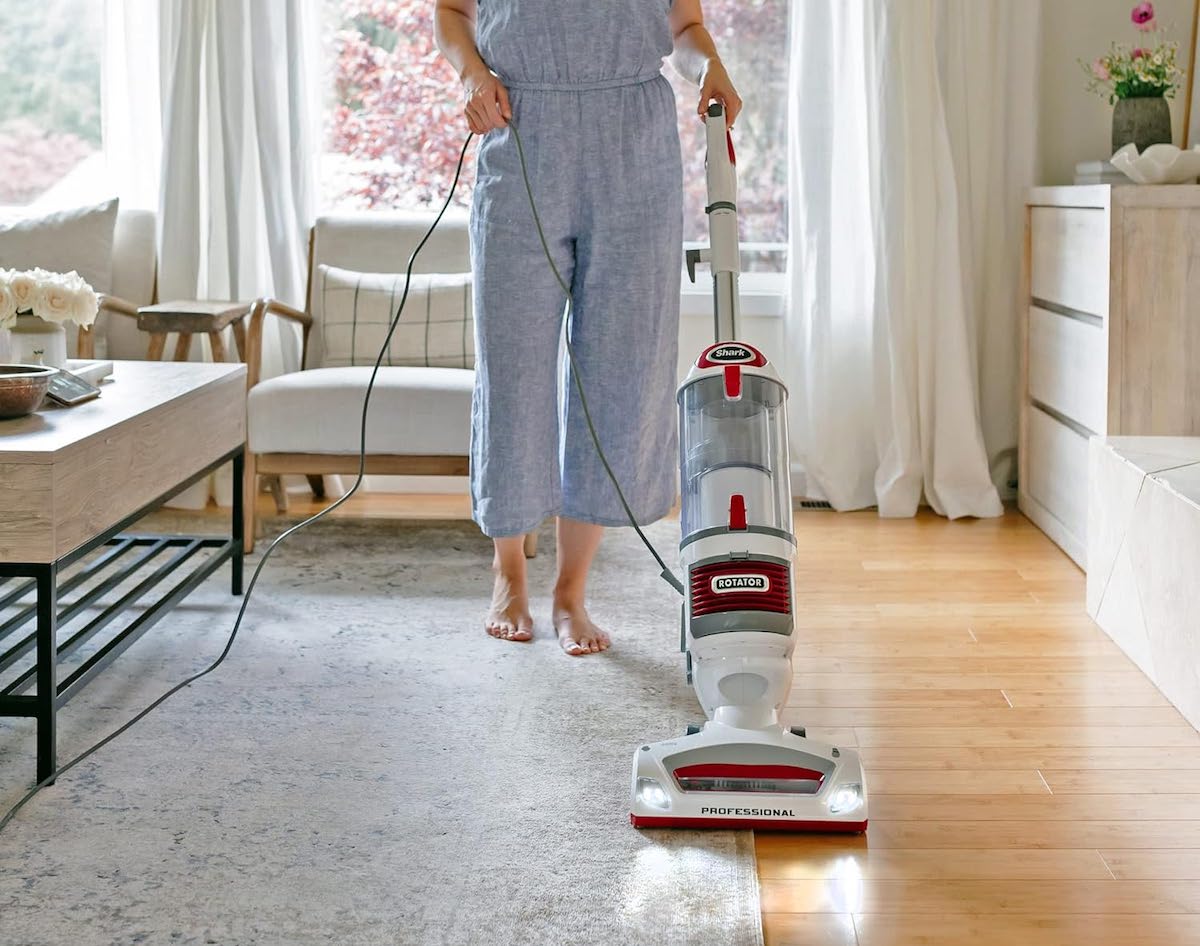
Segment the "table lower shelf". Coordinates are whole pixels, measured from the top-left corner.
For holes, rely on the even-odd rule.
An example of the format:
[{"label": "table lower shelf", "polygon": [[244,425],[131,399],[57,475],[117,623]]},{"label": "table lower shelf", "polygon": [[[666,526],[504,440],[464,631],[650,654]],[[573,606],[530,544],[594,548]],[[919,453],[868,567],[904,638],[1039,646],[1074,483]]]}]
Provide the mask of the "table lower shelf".
[{"label": "table lower shelf", "polygon": [[[240,542],[230,536],[121,534],[98,546],[90,556],[61,571],[52,564],[0,564],[0,717],[35,717],[39,719],[39,742],[45,721],[224,563],[240,556]],[[56,672],[59,662],[67,663],[102,633],[108,637],[59,682]],[[43,660],[40,639],[54,641],[54,660]],[[52,773],[39,750],[38,780]],[[235,561],[234,594],[240,593],[240,569]],[[36,685],[37,696],[25,693]],[[43,696],[53,690],[53,702]]]}]

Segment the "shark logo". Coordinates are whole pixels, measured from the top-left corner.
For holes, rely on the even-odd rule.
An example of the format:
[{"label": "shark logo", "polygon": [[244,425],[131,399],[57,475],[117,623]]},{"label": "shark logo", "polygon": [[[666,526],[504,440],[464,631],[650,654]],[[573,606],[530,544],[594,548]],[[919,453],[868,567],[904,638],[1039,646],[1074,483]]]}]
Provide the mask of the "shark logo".
[{"label": "shark logo", "polygon": [[722,364],[738,364],[751,362],[755,360],[756,356],[754,352],[744,346],[733,344],[725,344],[708,352],[707,359],[711,362]]}]

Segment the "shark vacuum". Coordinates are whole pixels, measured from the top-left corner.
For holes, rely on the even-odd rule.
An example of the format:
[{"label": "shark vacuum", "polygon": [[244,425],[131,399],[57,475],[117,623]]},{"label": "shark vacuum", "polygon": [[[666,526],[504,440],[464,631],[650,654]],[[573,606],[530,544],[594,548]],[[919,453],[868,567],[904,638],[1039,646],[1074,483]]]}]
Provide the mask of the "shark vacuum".
[{"label": "shark vacuum", "polygon": [[722,105],[711,104],[706,115],[710,248],[688,252],[688,271],[694,282],[696,262],[709,261],[714,281],[715,344],[703,351],[678,390],[681,455],[681,560],[686,573],[681,635],[691,681],[708,720],[679,737],[639,747],[633,758],[631,820],[634,826],[860,832],[867,828],[867,786],[858,753],[805,738],[804,730],[783,725],[779,719],[792,683],[795,599],[792,563],[795,552],[786,411],[787,391],[769,360],[753,346],[737,341],[740,260],[737,225],[735,156]]}]

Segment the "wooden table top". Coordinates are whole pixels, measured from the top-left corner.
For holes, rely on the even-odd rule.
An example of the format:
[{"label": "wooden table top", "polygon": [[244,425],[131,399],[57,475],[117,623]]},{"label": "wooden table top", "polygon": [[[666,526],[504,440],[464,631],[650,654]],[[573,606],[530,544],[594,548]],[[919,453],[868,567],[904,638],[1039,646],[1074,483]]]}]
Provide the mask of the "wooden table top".
[{"label": "wooden table top", "polygon": [[100,397],[73,407],[57,407],[47,399],[36,413],[24,417],[0,421],[0,463],[52,463],[60,452],[88,440],[102,441],[113,428],[192,393],[226,381],[234,375],[244,375],[247,368],[243,364],[174,362],[115,361],[112,381],[102,385]]},{"label": "wooden table top", "polygon": [[243,364],[116,361],[113,382],[103,385],[101,397],[70,408],[44,407],[36,414],[0,423],[0,563],[52,563],[173,491],[187,480],[245,444],[246,369]]}]

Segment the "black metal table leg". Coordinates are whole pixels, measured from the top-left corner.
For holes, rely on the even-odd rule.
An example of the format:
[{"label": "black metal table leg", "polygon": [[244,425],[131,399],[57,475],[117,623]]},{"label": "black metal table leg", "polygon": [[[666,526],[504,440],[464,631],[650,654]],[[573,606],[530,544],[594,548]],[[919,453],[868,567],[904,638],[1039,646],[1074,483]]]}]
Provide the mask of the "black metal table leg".
[{"label": "black metal table leg", "polygon": [[36,656],[37,742],[37,778],[39,782],[50,776],[56,768],[57,660],[57,568],[55,564],[36,565],[37,597],[37,652]]},{"label": "black metal table leg", "polygon": [[244,526],[243,489],[245,454],[244,446],[233,458],[233,492],[231,524],[232,536],[231,568],[232,572],[232,595],[239,595],[243,594],[243,559],[244,553],[243,544]]}]

